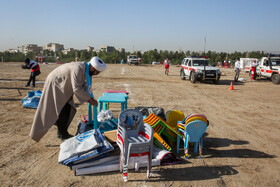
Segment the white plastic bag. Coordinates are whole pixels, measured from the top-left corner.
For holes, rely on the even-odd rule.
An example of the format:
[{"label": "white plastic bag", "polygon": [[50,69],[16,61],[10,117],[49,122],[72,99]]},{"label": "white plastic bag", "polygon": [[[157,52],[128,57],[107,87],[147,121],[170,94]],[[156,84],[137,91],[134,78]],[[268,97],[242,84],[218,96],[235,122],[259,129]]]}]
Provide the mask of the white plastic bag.
[{"label": "white plastic bag", "polygon": [[103,122],[107,120],[112,120],[113,118],[113,113],[111,111],[107,110],[104,111],[103,109],[98,115],[97,118],[98,122]]}]

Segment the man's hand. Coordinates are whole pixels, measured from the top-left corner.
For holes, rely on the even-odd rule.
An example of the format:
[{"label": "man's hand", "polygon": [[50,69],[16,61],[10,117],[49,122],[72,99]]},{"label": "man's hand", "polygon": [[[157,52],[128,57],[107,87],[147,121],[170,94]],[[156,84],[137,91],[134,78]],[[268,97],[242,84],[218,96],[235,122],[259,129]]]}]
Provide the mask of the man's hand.
[{"label": "man's hand", "polygon": [[94,105],[98,106],[98,102],[94,99],[92,98],[88,101],[91,105],[95,106]]},{"label": "man's hand", "polygon": [[21,65],[22,69],[26,69],[26,65],[22,64]]}]

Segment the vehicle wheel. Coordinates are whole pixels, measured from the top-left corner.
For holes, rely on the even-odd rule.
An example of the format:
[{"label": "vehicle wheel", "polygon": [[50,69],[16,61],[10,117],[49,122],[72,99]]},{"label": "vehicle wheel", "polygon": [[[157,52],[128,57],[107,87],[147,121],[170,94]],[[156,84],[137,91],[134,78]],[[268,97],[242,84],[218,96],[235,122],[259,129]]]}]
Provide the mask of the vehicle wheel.
[{"label": "vehicle wheel", "polygon": [[280,80],[280,78],[279,74],[273,74],[271,79],[274,84],[279,84]]},{"label": "vehicle wheel", "polygon": [[181,80],[185,80],[186,79],[185,76],[183,68],[180,72],[180,74]]},{"label": "vehicle wheel", "polygon": [[194,72],[191,72],[190,79],[191,82],[194,83],[196,82],[196,80]]},{"label": "vehicle wheel", "polygon": [[138,63],[135,64],[138,66]]}]

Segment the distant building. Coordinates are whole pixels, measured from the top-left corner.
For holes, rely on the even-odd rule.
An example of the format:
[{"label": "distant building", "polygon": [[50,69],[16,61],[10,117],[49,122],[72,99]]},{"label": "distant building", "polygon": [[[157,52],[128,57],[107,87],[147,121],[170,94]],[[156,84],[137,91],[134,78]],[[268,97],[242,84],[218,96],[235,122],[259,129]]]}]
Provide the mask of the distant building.
[{"label": "distant building", "polygon": [[74,51],[74,48],[70,48],[62,50],[63,55],[64,54],[68,54],[70,52]]},{"label": "distant building", "polygon": [[204,51],[199,51],[197,52],[199,55],[203,55]]},{"label": "distant building", "polygon": [[102,51],[100,50],[93,50],[94,52],[99,53]]},{"label": "distant building", "polygon": [[89,52],[94,50],[94,47],[88,46],[87,45],[86,50]]},{"label": "distant building", "polygon": [[123,48],[119,48],[118,51],[121,52],[126,50]]},{"label": "distant building", "polygon": [[179,54],[182,54],[182,48],[179,48]]},{"label": "distant building", "polygon": [[116,49],[112,46],[102,46],[101,49],[102,52],[104,50],[109,53],[114,51]]},{"label": "distant building", "polygon": [[20,51],[17,49],[8,49],[7,52],[12,53],[18,53]]},{"label": "distant building", "polygon": [[26,44],[24,45],[20,47],[19,46],[19,51],[20,51],[25,54],[27,54],[29,52],[42,53],[43,51],[43,47],[41,46],[36,45],[38,44]]},{"label": "distant building", "polygon": [[63,51],[64,49],[64,45],[55,43],[50,43],[46,45],[45,45],[44,49],[55,52]]}]

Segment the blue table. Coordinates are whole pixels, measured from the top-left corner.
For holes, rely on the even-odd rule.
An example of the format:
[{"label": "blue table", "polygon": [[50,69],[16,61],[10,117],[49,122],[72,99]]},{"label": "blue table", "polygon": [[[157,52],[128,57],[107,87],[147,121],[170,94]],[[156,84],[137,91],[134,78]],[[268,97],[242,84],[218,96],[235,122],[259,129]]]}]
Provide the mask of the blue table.
[{"label": "blue table", "polygon": [[[103,95],[103,96],[114,97],[124,97],[126,99],[125,108],[126,110],[127,108],[127,101],[129,97],[128,96],[126,93],[108,93],[104,92]],[[108,104],[107,102],[108,106],[106,107],[108,111],[109,108],[109,103]]]},{"label": "blue table", "polygon": [[108,103],[120,103],[121,105],[121,111],[124,111],[122,110],[127,109],[127,102],[128,96],[124,93],[103,93],[103,96],[99,97],[98,100],[98,109],[99,113],[102,109],[106,110],[109,108],[105,105]]}]

